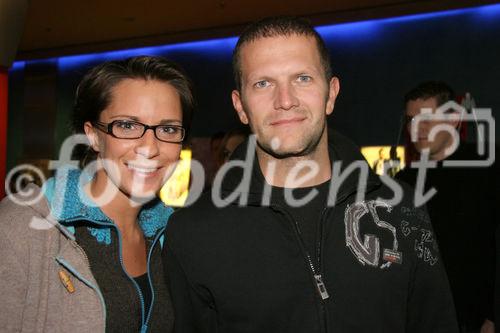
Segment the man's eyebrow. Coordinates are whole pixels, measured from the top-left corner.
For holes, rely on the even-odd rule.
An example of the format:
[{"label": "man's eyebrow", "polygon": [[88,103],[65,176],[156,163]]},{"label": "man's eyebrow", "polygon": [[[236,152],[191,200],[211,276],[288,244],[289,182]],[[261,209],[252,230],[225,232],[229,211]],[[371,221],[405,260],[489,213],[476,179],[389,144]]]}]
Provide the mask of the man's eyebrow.
[{"label": "man's eyebrow", "polygon": [[267,80],[271,80],[271,77],[269,75],[265,74],[258,74],[256,75],[251,75],[247,77],[248,80],[254,82],[262,81]]},{"label": "man's eyebrow", "polygon": [[[307,67],[300,70],[295,71],[290,74],[289,73],[290,77],[294,77],[302,75],[309,75],[313,76],[317,75],[321,75],[321,72],[318,71],[311,67]],[[265,81],[263,80],[272,81],[274,80],[272,75],[266,74],[252,74],[247,76],[247,80],[252,82]]]}]

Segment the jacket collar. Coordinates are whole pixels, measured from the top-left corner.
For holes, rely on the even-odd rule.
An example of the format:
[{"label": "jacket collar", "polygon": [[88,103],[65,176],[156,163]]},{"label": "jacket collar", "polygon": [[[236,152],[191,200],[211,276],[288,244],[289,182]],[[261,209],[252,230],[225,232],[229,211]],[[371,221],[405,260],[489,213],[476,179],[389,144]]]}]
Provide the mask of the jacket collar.
[{"label": "jacket collar", "polygon": [[[49,204],[51,215],[61,223],[66,226],[73,226],[78,221],[84,220],[95,224],[96,228],[89,228],[92,234],[100,241],[109,244],[110,240],[109,228],[100,228],[107,225],[112,226],[114,222],[83,192],[83,186],[89,182],[92,178],[90,175],[75,168],[68,167],[57,168],[55,177],[51,178],[44,184],[43,188],[44,194]],[[166,226],[169,217],[174,210],[170,207],[166,206],[162,201],[156,199],[144,205],[139,214],[138,221],[146,237],[153,237],[158,230]]]},{"label": "jacket collar", "polygon": [[[265,180],[259,165],[255,151],[249,147],[250,140],[255,140],[255,136],[251,136],[235,150],[230,161],[245,161],[245,168],[251,162],[251,177],[250,184],[247,188],[243,187],[240,191],[238,187],[243,179],[244,175],[244,171],[242,167],[234,167],[229,169],[222,182],[222,195],[227,196],[234,192],[238,192],[242,195],[248,195],[248,205],[261,205],[265,187],[269,186]],[[365,163],[368,170],[367,184],[362,189],[367,193],[379,187],[381,183],[379,178],[369,167],[358,147],[350,140],[336,131],[328,130],[328,146],[330,158],[333,167],[333,163],[339,163],[341,173],[353,163]],[[358,185],[359,173],[356,171],[351,173],[340,183],[337,195],[336,203],[340,202],[349,196],[358,191]],[[330,181],[335,181],[335,178]]]}]

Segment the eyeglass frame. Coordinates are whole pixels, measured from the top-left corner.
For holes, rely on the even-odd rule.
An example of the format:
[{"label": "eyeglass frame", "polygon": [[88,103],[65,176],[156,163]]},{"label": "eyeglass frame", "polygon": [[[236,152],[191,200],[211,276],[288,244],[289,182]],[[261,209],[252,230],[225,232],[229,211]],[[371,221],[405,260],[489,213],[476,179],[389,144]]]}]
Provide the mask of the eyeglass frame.
[{"label": "eyeglass frame", "polygon": [[[156,139],[162,142],[171,143],[181,143],[184,141],[186,133],[184,127],[177,125],[162,124],[156,125],[151,126],[134,120],[115,120],[109,123],[97,121],[91,123],[98,129],[109,135],[113,136],[114,138],[128,140],[134,140],[142,138],[148,129],[153,130],[154,135]],[[117,137],[113,132],[113,128],[114,124],[119,122],[127,122],[136,124],[140,125],[144,127],[144,131],[139,137],[131,138]],[[168,141],[158,138],[156,131],[156,128],[161,127],[166,127],[164,126],[173,127],[181,130],[182,134],[180,141]]]}]

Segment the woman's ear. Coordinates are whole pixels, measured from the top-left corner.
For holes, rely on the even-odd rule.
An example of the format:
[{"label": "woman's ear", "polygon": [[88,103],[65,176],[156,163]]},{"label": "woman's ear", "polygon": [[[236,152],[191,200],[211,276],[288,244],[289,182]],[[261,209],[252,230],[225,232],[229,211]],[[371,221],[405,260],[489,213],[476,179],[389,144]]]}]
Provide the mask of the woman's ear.
[{"label": "woman's ear", "polygon": [[95,152],[99,152],[100,151],[99,146],[99,137],[96,131],[97,131],[90,122],[89,123],[88,121],[84,123],[84,131],[89,141],[90,146]]}]

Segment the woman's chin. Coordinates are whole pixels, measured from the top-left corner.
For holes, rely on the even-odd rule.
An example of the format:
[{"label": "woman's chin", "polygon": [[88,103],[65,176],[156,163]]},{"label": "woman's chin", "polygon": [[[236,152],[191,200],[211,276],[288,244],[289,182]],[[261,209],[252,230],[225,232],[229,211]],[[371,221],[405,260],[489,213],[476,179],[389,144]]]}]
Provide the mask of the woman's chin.
[{"label": "woman's chin", "polygon": [[145,187],[144,184],[139,185],[135,186],[132,185],[126,193],[130,200],[138,204],[142,205],[154,199],[158,198],[159,189],[158,186],[149,186]]},{"label": "woman's chin", "polygon": [[149,202],[158,198],[157,193],[154,193],[149,192],[145,193],[134,193],[129,195],[129,198],[134,204],[139,205],[143,205],[148,203]]}]

